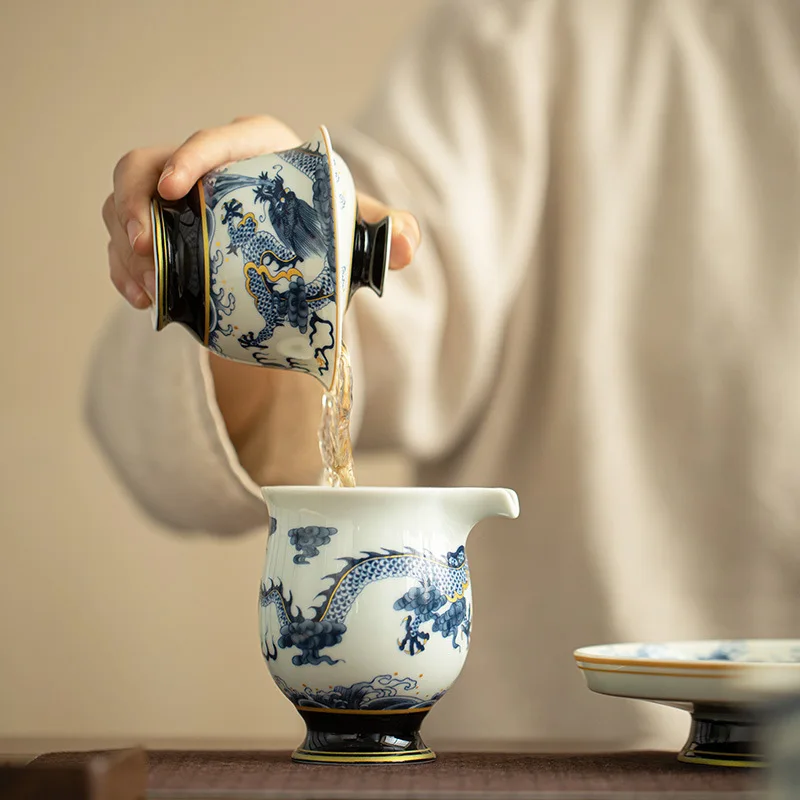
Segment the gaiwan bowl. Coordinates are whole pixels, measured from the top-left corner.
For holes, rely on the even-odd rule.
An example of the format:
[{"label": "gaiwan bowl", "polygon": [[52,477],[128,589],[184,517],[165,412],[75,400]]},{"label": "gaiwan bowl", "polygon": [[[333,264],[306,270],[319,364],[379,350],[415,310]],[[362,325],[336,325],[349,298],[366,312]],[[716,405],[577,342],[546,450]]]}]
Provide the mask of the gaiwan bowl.
[{"label": "gaiwan bowl", "polygon": [[259,596],[260,647],[273,680],[299,713],[307,727],[304,741],[292,752],[294,761],[337,763],[387,763],[431,761],[436,756],[421,738],[420,727],[426,716],[457,679],[467,656],[472,627],[472,585],[466,553],[467,535],[480,520],[493,515],[517,517],[518,497],[511,490],[484,488],[346,488],[278,487],[262,489],[269,513],[269,532]]},{"label": "gaiwan bowl", "polygon": [[181,325],[208,349],[222,357],[250,365],[297,371],[313,376],[328,390],[334,385],[344,315],[354,292],[365,287],[381,295],[390,257],[391,217],[370,224],[360,216],[354,182],[345,161],[334,150],[326,127],[320,126],[317,136],[289,150],[261,154],[214,169],[199,180],[185,197],[171,202],[156,196],[151,201],[156,288],[152,312],[156,331],[174,323]]},{"label": "gaiwan bowl", "polygon": [[761,726],[762,716],[757,696],[751,688],[755,681],[784,682],[800,680],[800,640],[742,639],[613,644],[580,648],[574,652],[575,661],[583,673],[589,689],[602,694],[649,701],[686,710],[692,716],[688,739],[676,758],[682,762],[718,766],[765,767]]}]

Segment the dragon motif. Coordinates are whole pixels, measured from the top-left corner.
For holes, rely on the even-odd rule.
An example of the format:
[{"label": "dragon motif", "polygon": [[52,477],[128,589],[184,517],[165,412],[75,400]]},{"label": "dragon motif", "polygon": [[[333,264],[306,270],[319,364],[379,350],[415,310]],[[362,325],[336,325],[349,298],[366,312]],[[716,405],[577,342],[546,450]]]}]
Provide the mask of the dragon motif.
[{"label": "dragon motif", "polygon": [[[231,175],[221,169],[206,176],[204,185],[207,204],[211,210],[222,202],[221,224],[226,227],[230,242],[227,253],[242,258],[246,288],[265,324],[259,331],[248,331],[237,337],[241,347],[253,350],[253,359],[262,365],[294,369],[298,366],[267,356],[265,343],[271,339],[278,327],[288,325],[309,336],[320,374],[329,369],[328,353],[333,347],[333,323],[321,315],[322,310],[336,300],[335,272],[336,266],[332,211],[330,206],[331,184],[327,155],[308,144],[276,155],[299,170],[312,182],[312,206],[285,185],[279,165],[273,176],[263,171],[259,176]],[[243,204],[236,196],[224,197],[250,187],[254,193],[255,201],[263,205],[264,214],[243,213]],[[324,258],[324,267],[314,280],[306,282],[297,264],[315,256]],[[232,302],[223,306],[223,298],[215,296],[212,309],[215,325],[220,316],[233,310]],[[273,231],[258,227],[268,219]],[[221,333],[228,336],[232,331],[220,328]]]},{"label": "dragon motif", "polygon": [[[393,606],[395,610],[408,612],[403,620],[404,636],[398,640],[398,649],[412,656],[423,651],[433,632],[451,640],[454,648],[460,649],[459,634],[468,644],[472,614],[465,595],[470,584],[469,571],[464,547],[460,546],[456,551],[448,553],[445,559],[411,548],[401,551],[385,549],[381,552],[364,552],[360,558],[341,558],[346,563],[339,572],[326,576],[332,584],[317,596],[321,601],[307,617],[299,608],[293,611],[291,592],[287,598],[282,584],[270,581],[269,587],[262,581],[260,589],[260,605],[264,608],[274,606],[278,616],[279,637],[277,642],[266,633],[261,647],[266,660],[277,658],[278,648],[300,650],[291,658],[295,666],[338,663],[322,651],[341,642],[347,630],[345,621],[353,605],[363,590],[374,582],[391,578],[411,578],[419,583],[396,600]],[[421,626],[432,622],[431,632],[424,631]]]}]

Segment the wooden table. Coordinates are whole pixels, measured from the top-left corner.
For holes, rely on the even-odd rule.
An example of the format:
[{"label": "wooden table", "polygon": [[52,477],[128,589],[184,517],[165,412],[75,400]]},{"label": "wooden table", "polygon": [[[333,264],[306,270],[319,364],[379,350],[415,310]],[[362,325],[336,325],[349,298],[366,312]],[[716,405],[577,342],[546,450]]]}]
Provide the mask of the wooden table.
[{"label": "wooden table", "polygon": [[[287,749],[150,748],[146,750],[96,750],[77,748],[22,757],[20,753],[11,756],[19,768],[51,775],[81,775],[87,780],[72,782],[72,794],[60,792],[57,800],[136,800],[144,796],[158,800],[344,800],[374,800],[471,800],[482,797],[500,800],[556,800],[622,798],[748,798],[765,798],[763,771],[741,768],[713,768],[679,763],[672,752],[634,750],[606,752],[456,752],[439,749],[439,759],[431,764],[344,766],[292,764]],[[24,795],[26,799],[40,796],[55,800],[52,788],[39,795]],[[0,798],[15,797],[4,790],[0,777]],[[0,751],[19,748],[1,747]]]}]

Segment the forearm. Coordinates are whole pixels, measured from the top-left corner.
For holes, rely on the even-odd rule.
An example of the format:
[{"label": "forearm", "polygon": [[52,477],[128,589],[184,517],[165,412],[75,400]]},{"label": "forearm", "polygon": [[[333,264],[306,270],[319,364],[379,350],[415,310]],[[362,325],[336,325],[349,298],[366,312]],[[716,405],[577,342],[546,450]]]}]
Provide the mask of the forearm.
[{"label": "forearm", "polygon": [[[106,458],[138,504],[160,523],[176,529],[231,534],[264,526],[267,514],[258,486],[270,483],[319,482],[322,466],[314,438],[321,412],[318,388],[312,378],[258,368],[225,371],[213,356],[177,326],[158,333],[137,313],[124,308],[115,313],[98,338],[89,369],[85,410],[87,423]],[[267,380],[273,381],[271,389],[263,389]]]},{"label": "forearm", "polygon": [[321,413],[322,388],[318,381],[307,375],[247,365],[221,358],[212,354],[209,360],[217,404],[241,465],[258,485],[305,484],[318,484],[321,473],[321,464],[317,436]]}]

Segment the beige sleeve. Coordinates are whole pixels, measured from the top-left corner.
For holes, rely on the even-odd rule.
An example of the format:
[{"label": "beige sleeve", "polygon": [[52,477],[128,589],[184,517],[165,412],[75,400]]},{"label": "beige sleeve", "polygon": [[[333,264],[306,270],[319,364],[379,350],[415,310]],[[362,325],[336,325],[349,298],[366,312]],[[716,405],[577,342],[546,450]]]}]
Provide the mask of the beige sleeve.
[{"label": "beige sleeve", "polygon": [[[516,324],[510,314],[535,250],[547,180],[548,30],[553,4],[455,1],[439,3],[421,31],[399,53],[372,101],[350,130],[332,131],[332,142],[351,168],[359,188],[396,207],[410,209],[421,221],[423,243],[412,266],[400,273],[390,273],[382,299],[363,289],[354,296],[347,330],[354,352],[354,389],[360,414],[359,448],[399,447],[418,462],[438,458],[459,445],[489,401],[504,339]],[[525,306],[534,314],[535,297]]]},{"label": "beige sleeve", "polygon": [[[422,222],[424,244],[413,267],[390,275],[382,299],[360,290],[348,312],[345,338],[354,354],[354,429],[363,447],[399,446],[418,459],[432,458],[457,444],[490,397],[494,367],[507,327],[515,325],[507,311],[518,288],[538,224],[537,208],[546,178],[539,162],[546,144],[535,135],[546,112],[541,71],[536,72],[529,33],[521,31],[523,11],[539,4],[499,4],[452,0],[441,4],[394,61],[371,106],[351,129],[333,133],[334,146],[351,166],[357,186],[395,206],[411,209]],[[87,393],[87,420],[103,452],[136,500],[160,522],[178,529],[233,533],[263,524],[265,512],[256,485],[241,466],[216,404],[206,351],[178,325],[155,334],[146,315],[124,308],[115,315],[94,353]],[[259,431],[266,459],[283,459],[285,481],[292,482],[292,454],[279,431]]]},{"label": "beige sleeve", "polygon": [[87,423],[97,443],[121,481],[144,510],[160,522],[175,529],[219,533],[236,533],[264,524],[265,510],[257,487],[239,463],[216,403],[207,352],[188,332],[176,325],[156,334],[146,315],[124,306],[115,313],[97,341],[88,376],[85,406]]}]

